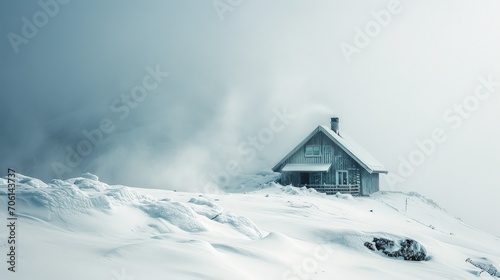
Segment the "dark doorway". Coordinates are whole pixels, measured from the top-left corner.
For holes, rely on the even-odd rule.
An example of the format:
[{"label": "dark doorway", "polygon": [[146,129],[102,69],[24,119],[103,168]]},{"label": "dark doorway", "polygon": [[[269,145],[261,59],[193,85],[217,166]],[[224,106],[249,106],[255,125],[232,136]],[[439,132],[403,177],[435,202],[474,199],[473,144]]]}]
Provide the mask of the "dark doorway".
[{"label": "dark doorway", "polygon": [[310,174],[308,173],[300,173],[300,184],[302,185],[309,184],[309,182]]}]

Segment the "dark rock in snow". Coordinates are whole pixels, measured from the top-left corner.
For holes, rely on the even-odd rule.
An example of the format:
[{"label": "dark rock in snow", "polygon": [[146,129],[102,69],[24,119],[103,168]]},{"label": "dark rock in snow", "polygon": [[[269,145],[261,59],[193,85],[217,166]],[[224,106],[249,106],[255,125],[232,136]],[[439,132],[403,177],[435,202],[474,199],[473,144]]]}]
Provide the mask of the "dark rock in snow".
[{"label": "dark rock in snow", "polygon": [[406,239],[401,243],[401,247],[400,251],[402,255],[405,260],[420,261],[425,260],[427,253],[426,249],[419,243],[417,241],[410,239]]},{"label": "dark rock in snow", "polygon": [[397,258],[402,258],[409,261],[422,261],[426,259],[427,253],[426,249],[422,245],[416,241],[411,239],[403,239],[396,242],[392,240],[387,239],[383,238],[373,238],[373,243],[367,242],[364,243],[365,247],[373,251],[380,251],[386,255],[390,257]]},{"label": "dark rock in snow", "polygon": [[365,242],[364,245],[365,246],[369,249],[373,251],[375,251],[375,248],[373,244],[369,242]]},{"label": "dark rock in snow", "polygon": [[394,247],[394,242],[391,240],[390,240],[383,238],[374,238],[373,241],[374,242],[377,249],[377,250],[382,251],[380,250],[384,251],[390,248]]}]

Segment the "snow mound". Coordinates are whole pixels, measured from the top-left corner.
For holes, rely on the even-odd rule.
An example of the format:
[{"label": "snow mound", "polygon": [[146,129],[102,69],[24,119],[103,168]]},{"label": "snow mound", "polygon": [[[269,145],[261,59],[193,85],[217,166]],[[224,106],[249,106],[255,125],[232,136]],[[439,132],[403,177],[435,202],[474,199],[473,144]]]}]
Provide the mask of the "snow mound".
[{"label": "snow mound", "polygon": [[211,219],[220,214],[223,210],[221,206],[216,203],[211,201],[204,197],[201,197],[197,198],[191,198],[188,202],[192,204],[191,206],[194,210],[197,213]]},{"label": "snow mound", "polygon": [[[251,239],[262,239],[262,233],[250,219],[230,212],[224,212],[220,205],[202,196],[190,199],[188,203],[179,202],[165,197],[158,199],[125,186],[111,186],[99,181],[97,176],[87,173],[80,177],[63,180],[54,179],[48,185],[41,181],[17,173],[17,197],[24,205],[18,209],[31,209],[32,211],[19,213],[23,215],[49,221],[58,218],[66,223],[75,224],[78,220],[74,215],[85,215],[89,217],[96,211],[110,214],[115,210],[123,207],[146,214],[153,219],[159,219],[167,222],[183,231],[192,233],[208,231],[209,222],[223,224]],[[0,186],[0,195],[6,195],[7,184],[5,180]],[[202,220],[202,217],[207,217],[211,221]],[[151,225],[157,225],[152,221]]]},{"label": "snow mound", "polygon": [[87,172],[88,173],[85,173],[81,176],[84,178],[91,179],[89,180],[99,181],[99,180],[98,176]]},{"label": "snow mound", "polygon": [[55,213],[65,214],[74,213],[87,213],[91,210],[96,209],[103,210],[110,209],[111,205],[111,200],[107,197],[102,195],[96,196],[92,196],[78,188],[76,185],[66,183],[64,184],[56,184],[58,185],[51,184],[51,188],[47,190],[33,189],[22,189],[17,192],[18,197],[27,201],[33,205],[47,209]]},{"label": "snow mound", "polygon": [[77,186],[81,189],[91,189],[100,192],[106,191],[109,187],[107,184],[96,181],[95,180],[83,177],[77,177],[79,178],[74,178],[66,180],[66,181],[71,183]]},{"label": "snow mound", "polygon": [[352,195],[350,194],[342,194],[339,192],[338,192],[334,195],[338,198],[349,200],[353,200],[354,199]]},{"label": "snow mound", "polygon": [[254,223],[254,222],[247,218],[242,216],[238,216],[232,213],[228,212],[224,212],[212,219],[220,223],[227,224],[233,227],[234,229],[252,239],[260,239],[263,235]]},{"label": "snow mound", "polygon": [[235,230],[246,236],[251,239],[260,239],[263,235],[254,222],[247,218],[242,216],[238,216],[230,212],[224,212],[220,205],[201,196],[197,198],[192,198],[188,201],[193,205],[191,206],[195,212],[221,224],[226,224],[230,226]]},{"label": "snow mound", "polygon": [[[28,186],[26,187],[41,188],[46,188],[49,186],[42,181],[38,179],[29,177],[18,173],[16,173],[15,184],[16,182],[16,188],[19,187],[24,188],[22,187]],[[8,183],[7,177],[3,178],[0,178],[0,185],[7,185]]]},{"label": "snow mound", "polygon": [[[182,203],[169,201],[164,199],[159,201],[155,198],[138,192],[124,186],[111,186],[98,181],[98,177],[87,172],[81,177],[64,180],[55,179],[48,185],[38,180],[17,173],[18,181],[17,193],[18,200],[28,206],[32,206],[39,209],[30,213],[19,213],[23,215],[51,220],[51,217],[58,217],[65,221],[74,221],[71,216],[78,214],[90,214],[94,211],[108,212],[114,208],[124,206],[139,210],[154,218],[161,218],[183,230],[190,232],[206,231],[206,229],[198,220],[198,215],[189,207]],[[40,217],[40,208],[50,212],[50,214]],[[0,189],[0,195],[5,195],[5,184],[1,184]],[[29,209],[29,207],[18,207],[22,209]]]},{"label": "snow mound", "polygon": [[82,178],[76,178],[65,180],[52,180],[50,184],[45,186],[36,181],[28,179],[29,177],[24,176],[22,187],[17,192],[18,198],[30,204],[39,207],[45,208],[55,213],[63,214],[76,213],[88,213],[92,210],[109,210],[114,206],[125,205],[129,205],[137,203],[149,203],[155,200],[154,198],[131,190],[130,188],[121,186],[110,186],[106,184],[88,179]]},{"label": "snow mound", "polygon": [[314,188],[300,187],[301,188],[290,185],[284,186],[277,184],[273,184],[277,187],[280,188],[281,192],[292,195],[316,195],[321,194],[323,193],[318,193]]},{"label": "snow mound", "polygon": [[182,203],[178,202],[160,201],[155,202],[139,206],[139,210],[140,209],[149,215],[154,218],[161,218],[167,221],[185,231],[190,232],[199,232],[207,230],[201,223],[198,219],[198,217],[194,211],[189,207]]}]

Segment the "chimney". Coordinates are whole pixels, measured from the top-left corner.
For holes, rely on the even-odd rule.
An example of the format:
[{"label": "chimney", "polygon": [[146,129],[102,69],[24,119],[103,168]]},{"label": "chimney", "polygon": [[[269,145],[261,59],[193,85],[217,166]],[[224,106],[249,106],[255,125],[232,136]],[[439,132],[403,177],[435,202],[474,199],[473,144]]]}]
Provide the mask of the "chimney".
[{"label": "chimney", "polygon": [[331,118],[331,131],[332,129],[335,133],[339,134],[339,119],[338,117],[335,117]]}]

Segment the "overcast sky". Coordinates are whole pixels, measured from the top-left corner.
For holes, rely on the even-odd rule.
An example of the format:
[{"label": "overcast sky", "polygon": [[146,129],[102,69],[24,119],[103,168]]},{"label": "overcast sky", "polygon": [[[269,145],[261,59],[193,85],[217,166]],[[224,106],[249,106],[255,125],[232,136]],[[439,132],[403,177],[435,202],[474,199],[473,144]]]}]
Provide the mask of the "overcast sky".
[{"label": "overcast sky", "polygon": [[[148,187],[200,190],[211,174],[218,174],[235,162],[246,173],[269,169],[319,124],[329,124],[329,117],[340,116],[340,127],[388,168],[393,176],[389,182],[382,178],[382,189],[419,192],[434,200],[453,214],[476,227],[500,236],[500,224],[495,216],[500,210],[500,128],[500,51],[500,3],[496,1],[354,1],[223,0],[217,1],[69,1],[65,3],[43,0],[41,5],[35,1],[4,1],[0,2],[1,55],[0,168],[15,167],[18,172],[46,180],[76,176],[88,171],[111,183]],[[77,157],[72,154],[83,140],[79,150],[86,155]]]}]

